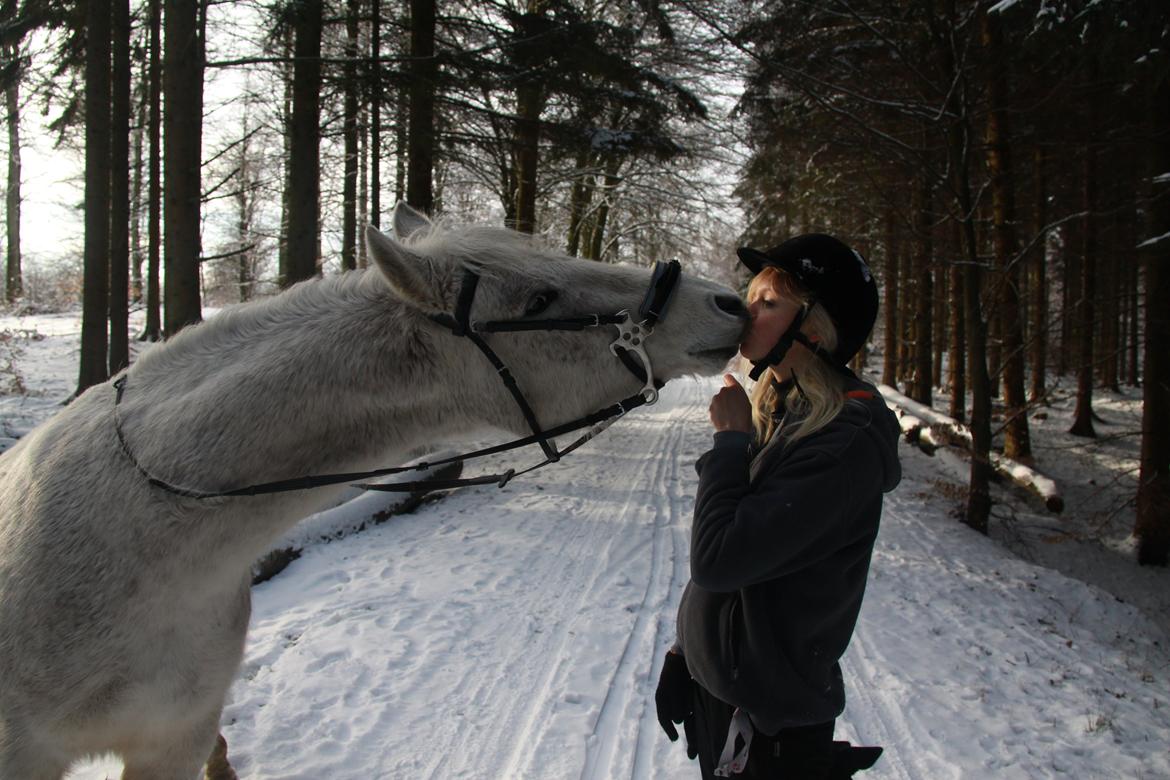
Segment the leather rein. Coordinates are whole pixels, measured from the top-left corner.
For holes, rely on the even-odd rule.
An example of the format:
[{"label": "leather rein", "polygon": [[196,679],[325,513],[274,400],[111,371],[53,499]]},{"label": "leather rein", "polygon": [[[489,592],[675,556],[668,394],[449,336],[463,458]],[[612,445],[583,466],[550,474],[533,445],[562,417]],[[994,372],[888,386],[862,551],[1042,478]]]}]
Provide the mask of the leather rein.
[{"label": "leather rein", "polygon": [[[114,427],[120,445],[127,458],[152,486],[185,498],[200,499],[263,495],[348,483],[365,490],[400,492],[450,489],[467,486],[494,484],[502,488],[512,479],[555,462],[595,437],[620,417],[635,408],[656,403],[661,385],[655,378],[644,344],[656,325],[663,317],[682,272],[678,260],[657,263],[635,320],[626,309],[611,315],[597,314],[561,319],[528,320],[470,321],[470,313],[480,276],[472,269],[465,270],[454,314],[429,314],[431,320],[451,331],[454,336],[470,339],[492,365],[522,413],[533,434],[506,443],[429,462],[357,472],[306,476],[257,484],[223,491],[205,491],[180,487],[153,476],[135,457],[124,434],[119,408],[128,383],[125,372],[115,382]],[[531,331],[575,331],[613,325],[619,332],[608,348],[644,386],[637,393],[604,408],[552,428],[543,429],[509,369],[480,334]],[[383,484],[358,481],[372,478],[428,469],[523,447],[535,443],[540,445],[546,459],[522,470],[509,469],[501,473],[466,478],[430,479]],[[557,449],[553,438],[585,428],[589,429],[565,448]]]}]

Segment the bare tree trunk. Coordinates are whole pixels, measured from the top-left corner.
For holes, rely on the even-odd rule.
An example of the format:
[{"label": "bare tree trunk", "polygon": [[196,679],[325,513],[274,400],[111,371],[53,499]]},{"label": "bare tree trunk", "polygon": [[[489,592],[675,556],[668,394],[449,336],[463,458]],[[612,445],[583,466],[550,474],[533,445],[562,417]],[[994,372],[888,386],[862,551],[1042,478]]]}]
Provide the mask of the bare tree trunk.
[{"label": "bare tree trunk", "polygon": [[[967,259],[963,283],[964,288],[968,350],[968,369],[972,390],[971,427],[973,440],[971,469],[967,507],[964,516],[964,523],[985,534],[988,532],[991,501],[990,493],[991,393],[986,354],[986,328],[980,308],[980,271],[978,247],[973,221],[968,216],[963,225]],[[970,214],[970,189],[964,160],[958,175],[962,181],[959,188],[962,214]]]},{"label": "bare tree trunk", "polygon": [[114,375],[129,365],[129,325],[128,320],[130,261],[129,225],[131,216],[130,197],[130,117],[132,112],[130,46],[131,29],[129,0],[113,0],[112,31],[112,45],[111,166],[110,292],[109,307],[110,333],[109,356],[109,374]]},{"label": "bare tree trunk", "polygon": [[1047,191],[1043,153],[1038,146],[1033,153],[1034,205],[1034,219],[1036,236],[1035,245],[1029,254],[1030,258],[1032,303],[1031,308],[1031,347],[1030,351],[1031,377],[1030,400],[1035,403],[1046,396],[1047,347],[1049,338],[1047,260]]},{"label": "bare tree trunk", "polygon": [[612,157],[606,162],[602,188],[599,202],[592,225],[589,250],[586,257],[599,261],[604,259],[604,239],[610,210],[617,188],[620,184],[621,180],[618,175],[621,164],[620,158]]},{"label": "bare tree trunk", "polygon": [[[21,212],[21,156],[19,91],[20,78],[13,73],[12,81],[5,91],[6,110],[8,133],[8,157],[6,203],[6,281],[5,300],[11,304],[23,295],[23,278],[21,264],[20,218]],[[5,55],[15,60],[20,56],[19,47],[15,45],[5,48]]]},{"label": "bare tree trunk", "polygon": [[407,202],[427,214],[433,209],[433,178],[435,143],[434,130],[434,103],[437,75],[437,63],[435,57],[435,0],[410,0],[411,18],[410,24],[411,58],[410,63],[408,163]]},{"label": "bare tree trunk", "polygon": [[[517,184],[515,229],[522,232],[533,233],[536,226],[536,192],[539,158],[540,118],[544,104],[544,96],[540,84],[525,84],[519,88],[517,96],[517,127],[516,134]],[[594,250],[599,252],[599,238],[594,238]]]},{"label": "bare tree trunk", "polygon": [[[1112,205],[1109,210],[1114,213],[1111,222],[1112,236],[1106,236],[1105,244],[1110,250],[1102,254],[1102,264],[1099,268],[1101,283],[1104,289],[1101,296],[1102,310],[1099,346],[1099,359],[1101,387],[1119,393],[1119,361],[1123,355],[1120,345],[1120,328],[1119,324],[1121,291],[1119,267],[1123,257],[1128,260],[1128,248],[1134,246],[1133,241],[1124,247],[1121,243],[1124,232],[1120,206]],[[1131,185],[1131,178],[1127,175],[1121,180],[1131,196],[1136,190]],[[1116,185],[1109,189],[1118,196],[1110,199],[1110,204],[1117,204],[1121,197]]]},{"label": "bare tree trunk", "polygon": [[343,128],[344,150],[342,240],[341,270],[354,270],[357,266],[357,196],[359,152],[358,145],[359,82],[357,76],[358,41],[360,0],[347,0],[346,27],[347,34],[345,52],[347,61],[344,67],[344,109]]},{"label": "bare tree trunk", "polygon": [[376,228],[380,227],[381,162],[382,94],[382,84],[380,55],[381,0],[371,0],[371,32],[370,37],[372,82],[370,86],[370,102],[369,117],[370,121],[369,142],[370,168],[370,222]]},{"label": "bare tree trunk", "polygon": [[[1137,312],[1133,297],[1136,278],[1133,272],[1141,263],[1140,253],[1135,252],[1118,264],[1117,272],[1118,284],[1118,383],[1123,381],[1133,387],[1136,376],[1136,346],[1130,337],[1133,332],[1132,323],[1136,320]],[[1135,164],[1135,171],[1128,188],[1122,195],[1124,199],[1119,220],[1121,233],[1119,240],[1122,246],[1135,247],[1140,242],[1137,209],[1138,199],[1134,194],[1142,191],[1143,184]],[[1141,158],[1135,156],[1135,163]]]},{"label": "bare tree trunk", "polygon": [[944,360],[944,351],[947,340],[947,330],[948,320],[946,314],[946,305],[949,279],[945,269],[945,265],[938,263],[936,258],[932,258],[932,263],[935,267],[934,274],[934,285],[932,295],[932,315],[933,331],[932,338],[931,381],[932,387],[941,387],[943,383],[942,376],[942,368]]},{"label": "bare tree trunk", "polygon": [[1139,306],[1139,269],[1142,263],[1136,262],[1128,269],[1129,279],[1128,285],[1129,307],[1130,315],[1128,325],[1129,332],[1128,339],[1129,358],[1128,362],[1129,370],[1127,382],[1131,387],[1138,387],[1142,381],[1139,372],[1139,332],[1138,325],[1141,314]]},{"label": "bare tree trunk", "polygon": [[[1076,408],[1070,433],[1077,436],[1096,437],[1092,419],[1092,400],[1094,373],[1093,351],[1096,314],[1097,239],[1098,219],[1096,212],[1097,202],[1097,190],[1096,149],[1093,145],[1096,139],[1096,108],[1094,98],[1088,99],[1087,142],[1083,149],[1083,209],[1085,213],[1082,223],[1081,279],[1079,304],[1077,308],[1078,329],[1077,336],[1078,351]],[[1096,77],[1096,68],[1091,63],[1088,83],[1092,84]]]},{"label": "bare tree trunk", "polygon": [[914,321],[915,325],[913,386],[912,399],[930,407],[932,403],[932,369],[931,365],[933,326],[933,283],[932,266],[933,246],[931,220],[931,206],[933,198],[933,186],[924,173],[916,185],[918,189],[915,212],[914,281]]},{"label": "bare tree trunk", "polygon": [[883,272],[884,308],[884,329],[882,382],[888,386],[897,388],[898,312],[898,296],[899,276],[898,272],[899,254],[896,214],[892,208],[887,208],[884,218],[884,234],[883,238],[885,259]]},{"label": "bare tree trunk", "polygon": [[590,166],[592,155],[587,151],[580,151],[576,158],[575,176],[571,187],[569,217],[569,224],[567,236],[567,253],[573,256],[577,255],[579,250],[582,228],[591,199],[593,187],[593,174],[586,169]]},{"label": "bare tree trunk", "polygon": [[141,232],[144,173],[144,145],[149,108],[149,90],[147,86],[150,77],[148,62],[142,61],[141,68],[136,126],[132,134],[132,181],[131,188],[130,245],[131,260],[130,273],[130,303],[135,304],[143,304],[144,279],[142,275],[144,260],[141,242]]},{"label": "bare tree trunk", "polygon": [[975,231],[971,185],[969,177],[972,136],[969,114],[970,98],[968,94],[969,85],[962,69],[956,61],[955,20],[959,17],[952,0],[947,5],[949,24],[948,39],[942,41],[941,52],[944,73],[957,75],[957,79],[948,104],[950,115],[956,118],[948,131],[948,153],[957,208],[962,218],[962,235],[965,254],[963,287],[965,297],[968,367],[967,372],[971,386],[972,400],[970,429],[972,434],[971,465],[967,503],[963,518],[965,524],[984,534],[988,532],[991,503],[990,482],[992,471],[990,454],[991,440],[990,416],[991,402],[986,350],[986,328],[980,307],[981,269],[977,236]]},{"label": "bare tree trunk", "polygon": [[162,189],[161,172],[161,131],[162,69],[161,14],[162,0],[149,0],[149,46],[148,123],[147,127],[148,169],[147,219],[148,239],[145,326],[139,340],[158,341],[162,335],[161,313],[160,276],[162,243],[161,222]]},{"label": "bare tree trunk", "polygon": [[1140,564],[1166,566],[1170,557],[1170,357],[1165,348],[1170,341],[1170,308],[1165,304],[1170,298],[1170,240],[1165,237],[1170,231],[1170,182],[1165,181],[1165,173],[1170,170],[1170,81],[1164,75],[1156,86],[1150,89],[1150,122],[1153,129],[1149,171],[1153,182],[1153,197],[1148,211],[1150,236],[1163,236],[1146,254],[1146,316],[1142,436],[1135,534],[1138,540],[1138,560]]},{"label": "bare tree trunk", "polygon": [[290,218],[289,213],[291,195],[289,185],[293,164],[292,145],[293,89],[293,68],[294,34],[291,29],[287,29],[284,34],[283,44],[286,63],[282,67],[283,84],[282,117],[284,128],[282,135],[283,161],[283,178],[284,186],[281,193],[281,219],[278,248],[278,279],[282,285],[284,280],[289,274],[289,258],[288,254]]},{"label": "bare tree trunk", "polygon": [[90,0],[86,6],[85,120],[86,126],[84,276],[80,364],[77,394],[107,379],[109,275],[108,257],[110,228],[110,179],[111,19],[111,3],[107,0]]},{"label": "bare tree trunk", "polygon": [[237,183],[235,187],[234,198],[236,209],[236,239],[237,247],[235,255],[237,292],[239,302],[246,302],[253,297],[255,282],[255,274],[253,228],[253,220],[256,198],[250,148],[251,131],[250,126],[249,105],[245,102],[243,118],[242,138],[238,147],[235,178]]},{"label": "bare tree trunk", "polygon": [[[1061,255],[1063,275],[1061,313],[1061,340],[1058,355],[1057,373],[1063,376],[1074,367],[1077,359],[1076,349],[1079,330],[1078,319],[1078,308],[1082,292],[1082,268],[1081,249],[1084,220],[1066,223],[1065,240]],[[1069,194],[1069,202],[1060,206],[1057,213],[1071,213],[1078,210],[1083,204],[1074,204]]]},{"label": "bare tree trunk", "polygon": [[322,12],[322,0],[304,0],[295,6],[293,100],[291,130],[291,152],[293,164],[289,167],[288,188],[289,192],[288,261],[287,273],[280,283],[285,287],[313,277],[318,273],[320,170],[319,158],[320,120]]},{"label": "bare tree trunk", "polygon": [[407,161],[409,145],[409,89],[405,87],[397,87],[396,92],[398,99],[396,103],[394,128],[395,134],[395,202],[404,202],[407,197]]},{"label": "bare tree trunk", "polygon": [[164,250],[165,277],[164,294],[165,307],[164,320],[166,338],[173,337],[182,327],[201,321],[200,273],[201,146],[204,46],[205,0],[172,0],[167,3],[165,19],[164,84],[165,229]]},{"label": "bare tree trunk", "polygon": [[993,246],[1000,275],[999,293],[995,298],[1000,307],[1003,367],[1002,371],[1005,423],[1004,455],[1028,466],[1033,462],[1027,418],[1027,401],[1024,387],[1025,362],[1019,291],[1020,284],[1015,199],[1011,150],[1011,135],[1007,115],[1008,88],[1002,63],[1003,53],[998,14],[986,13],[982,16],[983,44],[993,65],[990,81],[991,107],[986,120],[987,166],[991,182],[992,202]]},{"label": "bare tree trunk", "polygon": [[[915,325],[914,306],[916,281],[914,263],[914,252],[910,246],[900,247],[898,280],[901,292],[897,297],[900,302],[898,319],[899,323],[897,369],[899,380],[909,393],[912,389],[914,381],[913,368],[913,361],[915,338]],[[910,218],[912,226],[916,217],[911,213]]]},{"label": "bare tree trunk", "polygon": [[[516,50],[528,52],[517,64],[526,72],[516,89],[516,109],[515,150],[517,191],[516,196],[516,212],[513,227],[518,231],[532,233],[536,227],[536,196],[539,162],[539,147],[541,132],[541,118],[546,101],[543,83],[538,74],[541,58],[541,44],[535,40],[539,33],[540,25],[535,22],[544,15],[548,4],[547,0],[527,0],[525,13],[520,19],[520,26],[514,31],[523,45]],[[595,235],[591,245],[598,251],[599,238]]]},{"label": "bare tree trunk", "polygon": [[[363,106],[359,114],[359,125],[358,138],[359,142],[358,185],[358,200],[357,213],[362,221],[369,220],[369,197],[368,180],[369,146],[368,127],[369,129],[368,110]],[[366,242],[359,237],[356,238],[358,268],[367,268]]]},{"label": "bare tree trunk", "polygon": [[[949,355],[950,359],[950,399],[949,416],[961,422],[966,420],[966,301],[964,264],[955,261],[949,271],[950,279],[950,303],[949,307],[950,329]],[[962,226],[958,221],[952,223],[951,230],[952,257],[958,258],[963,255]]]}]

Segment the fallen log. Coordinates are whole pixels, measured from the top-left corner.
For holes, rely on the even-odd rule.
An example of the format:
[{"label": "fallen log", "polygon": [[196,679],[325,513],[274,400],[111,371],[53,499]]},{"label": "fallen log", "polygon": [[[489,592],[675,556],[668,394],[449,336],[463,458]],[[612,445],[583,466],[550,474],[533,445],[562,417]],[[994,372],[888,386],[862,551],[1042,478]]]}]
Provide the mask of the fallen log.
[{"label": "fallen log", "polygon": [[915,445],[928,455],[933,455],[942,443],[937,438],[929,425],[919,418],[914,416],[902,408],[894,406],[893,411],[898,419],[903,436],[907,442]]},{"label": "fallen log", "polygon": [[[902,429],[908,440],[921,446],[925,440],[929,448],[937,448],[943,442],[949,442],[970,452],[972,445],[972,435],[966,426],[926,405],[917,402],[886,385],[877,385],[886,402],[899,418]],[[1061,513],[1065,502],[1055,481],[1030,467],[991,451],[990,460],[996,474],[1021,488],[1040,500],[1050,512]],[[933,453],[933,449],[923,448],[926,452]]]}]

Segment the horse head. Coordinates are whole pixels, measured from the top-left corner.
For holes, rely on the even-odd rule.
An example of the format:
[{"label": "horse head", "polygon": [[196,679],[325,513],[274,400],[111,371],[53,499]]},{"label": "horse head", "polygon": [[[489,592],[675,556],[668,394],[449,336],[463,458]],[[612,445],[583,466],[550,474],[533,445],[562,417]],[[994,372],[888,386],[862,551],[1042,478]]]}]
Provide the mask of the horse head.
[{"label": "horse head", "polygon": [[[488,323],[554,322],[627,312],[635,324],[652,279],[652,269],[577,259],[551,250],[532,237],[506,229],[479,226],[455,227],[443,220],[433,221],[401,203],[394,213],[395,239],[370,228],[367,233],[369,255],[395,291],[415,312],[434,349],[454,358],[452,392],[466,392],[466,401],[482,411],[482,421],[517,433],[526,431],[525,419],[502,391],[494,367],[465,339],[454,338],[438,321],[454,316],[463,297],[472,331]],[[508,368],[543,426],[583,415],[636,393],[643,384],[609,347],[620,335],[613,323],[574,331],[545,329],[478,333]],[[657,322],[644,324],[639,336],[657,383],[688,374],[710,375],[721,371],[735,354],[748,316],[738,296],[729,288],[683,273],[670,292],[667,308]]]}]

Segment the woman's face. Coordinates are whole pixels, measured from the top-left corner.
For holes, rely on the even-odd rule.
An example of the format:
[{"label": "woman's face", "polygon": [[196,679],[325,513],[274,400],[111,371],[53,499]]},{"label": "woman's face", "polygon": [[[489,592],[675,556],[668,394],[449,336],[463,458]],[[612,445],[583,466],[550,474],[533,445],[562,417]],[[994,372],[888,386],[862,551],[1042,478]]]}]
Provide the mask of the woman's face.
[{"label": "woman's face", "polygon": [[[773,284],[767,283],[760,285],[749,300],[747,306],[751,319],[745,336],[740,345],[740,354],[751,361],[756,361],[767,355],[794,320],[801,308],[799,304],[786,297],[782,296]],[[784,362],[788,362],[787,355]]]}]

